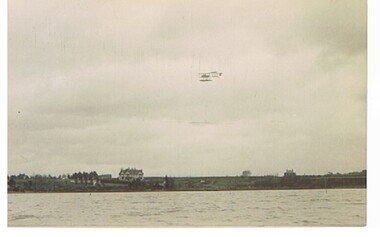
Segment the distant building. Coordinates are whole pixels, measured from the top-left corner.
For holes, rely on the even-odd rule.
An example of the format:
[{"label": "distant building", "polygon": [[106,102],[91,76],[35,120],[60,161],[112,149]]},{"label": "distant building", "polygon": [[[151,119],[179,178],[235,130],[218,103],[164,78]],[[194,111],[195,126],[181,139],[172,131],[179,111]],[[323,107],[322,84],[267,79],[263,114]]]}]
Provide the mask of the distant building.
[{"label": "distant building", "polygon": [[64,174],[63,174],[58,177],[63,180],[68,180],[69,179],[68,175]]},{"label": "distant building", "polygon": [[296,173],[292,170],[294,169],[288,170],[288,168],[284,174],[284,177],[295,177],[296,175]]},{"label": "distant building", "polygon": [[242,176],[244,177],[248,177],[252,175],[251,171],[250,170],[246,170],[242,172]]},{"label": "distant building", "polygon": [[126,168],[128,169],[121,169],[121,171],[119,173],[119,180],[125,181],[138,180],[143,180],[143,178],[144,174],[142,169],[130,168]]},{"label": "distant building", "polygon": [[110,174],[103,174],[98,176],[100,180],[111,180],[112,179],[112,175]]}]

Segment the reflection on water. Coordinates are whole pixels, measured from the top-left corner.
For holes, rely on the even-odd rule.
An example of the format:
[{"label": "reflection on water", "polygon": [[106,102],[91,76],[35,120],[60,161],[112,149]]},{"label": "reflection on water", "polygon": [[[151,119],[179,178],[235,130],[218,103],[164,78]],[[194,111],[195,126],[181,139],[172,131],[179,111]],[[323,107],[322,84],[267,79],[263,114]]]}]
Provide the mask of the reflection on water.
[{"label": "reflection on water", "polygon": [[147,226],[363,226],[366,222],[366,189],[342,189],[340,190],[281,190],[259,191],[220,191],[198,192],[159,192],[113,193],[74,193],[8,194],[8,226],[65,226],[69,227],[94,226],[120,227]]}]

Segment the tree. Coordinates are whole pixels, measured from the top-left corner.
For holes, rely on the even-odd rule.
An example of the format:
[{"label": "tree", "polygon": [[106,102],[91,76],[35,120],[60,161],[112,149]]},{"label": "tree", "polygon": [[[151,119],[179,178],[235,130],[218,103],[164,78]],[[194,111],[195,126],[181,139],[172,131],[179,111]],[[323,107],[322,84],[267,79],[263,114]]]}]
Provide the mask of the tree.
[{"label": "tree", "polygon": [[86,185],[89,177],[89,174],[87,172],[83,172],[83,176],[85,183]]},{"label": "tree", "polygon": [[23,173],[22,174],[18,174],[17,177],[17,179],[29,179],[29,177]]},{"label": "tree", "polygon": [[98,181],[98,175],[96,171],[91,171],[89,174],[90,183],[91,182],[95,181],[94,180]]},{"label": "tree", "polygon": [[80,171],[78,174],[78,179],[79,179],[82,184],[83,182],[83,175]]},{"label": "tree", "polygon": [[174,188],[174,180],[171,178],[167,178],[169,177],[165,176],[164,185],[165,190],[169,190]]},{"label": "tree", "polygon": [[8,182],[9,187],[13,187],[17,184],[16,183],[13,177],[11,176]]},{"label": "tree", "polygon": [[78,175],[75,171],[74,175],[73,173],[70,178],[74,180],[77,185],[78,181]]}]

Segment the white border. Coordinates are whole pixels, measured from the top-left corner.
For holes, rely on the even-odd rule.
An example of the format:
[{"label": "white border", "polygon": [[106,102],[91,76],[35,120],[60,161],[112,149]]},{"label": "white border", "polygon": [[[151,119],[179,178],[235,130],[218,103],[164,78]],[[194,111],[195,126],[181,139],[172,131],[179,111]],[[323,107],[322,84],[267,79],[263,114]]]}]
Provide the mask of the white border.
[{"label": "white border", "polygon": [[379,77],[380,73],[379,58],[380,53],[379,42],[380,42],[379,27],[380,17],[379,19],[380,2],[376,0],[368,0],[368,71],[367,102],[368,110],[367,114],[368,118],[367,129],[367,178],[367,222],[368,228],[379,228],[380,211],[379,204],[380,197],[379,192],[379,178],[378,173],[380,165],[379,158],[380,152],[380,125],[379,127],[380,115],[379,104],[380,98]]},{"label": "white border", "polygon": [[222,228],[214,229],[206,228],[200,229],[194,228],[180,229],[182,228],[167,229],[163,228],[159,229],[128,229],[94,228],[90,229],[84,228],[67,229],[55,228],[7,228],[7,199],[5,179],[7,172],[7,73],[7,1],[0,1],[0,22],[1,26],[0,51],[0,106],[1,110],[0,125],[1,129],[0,136],[1,141],[0,152],[0,168],[2,180],[0,183],[1,200],[0,207],[0,236],[53,236],[57,237],[80,236],[103,236],[134,235],[143,236],[147,235],[162,236],[187,236],[191,237],[199,235],[212,236],[236,236],[254,234],[261,236],[329,236],[374,236],[379,227],[380,214],[379,203],[380,199],[378,186],[379,174],[377,172],[380,166],[379,162],[380,132],[379,126],[380,116],[379,106],[380,96],[379,80],[380,70],[379,30],[379,23],[380,1],[376,0],[368,0],[368,15],[369,19],[368,23],[369,33],[368,43],[369,47],[368,54],[368,134],[368,161],[367,165],[368,169],[368,211],[367,220],[368,226],[364,228],[249,228]]},{"label": "white border", "polygon": [[1,113],[0,120],[0,169],[1,178],[0,185],[0,226],[0,233],[4,232],[3,228],[5,228],[7,224],[7,187],[5,179],[5,175],[7,174],[7,1],[0,1],[0,66],[0,109]]}]

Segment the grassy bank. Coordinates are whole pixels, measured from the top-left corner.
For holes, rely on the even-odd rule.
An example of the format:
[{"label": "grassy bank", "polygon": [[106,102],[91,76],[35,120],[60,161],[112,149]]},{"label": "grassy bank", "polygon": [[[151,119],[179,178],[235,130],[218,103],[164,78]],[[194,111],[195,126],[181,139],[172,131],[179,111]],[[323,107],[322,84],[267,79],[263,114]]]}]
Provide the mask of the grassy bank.
[{"label": "grassy bank", "polygon": [[8,189],[8,193],[17,192],[124,192],[147,191],[215,191],[238,190],[272,190],[295,189],[322,189],[345,188],[366,188],[366,176],[335,176],[331,177],[323,176],[301,176],[287,177],[265,176],[256,176],[244,177],[236,176],[232,177],[224,176],[218,177],[172,177],[168,178],[162,177],[146,177],[143,181],[137,180],[128,182],[115,179],[103,180],[96,182],[74,182],[74,180],[53,178],[27,179],[16,179]]}]

